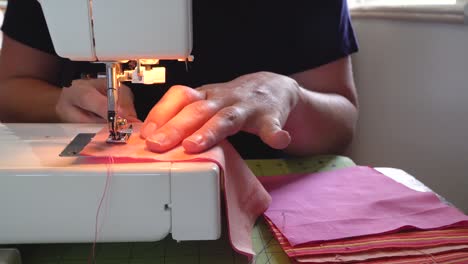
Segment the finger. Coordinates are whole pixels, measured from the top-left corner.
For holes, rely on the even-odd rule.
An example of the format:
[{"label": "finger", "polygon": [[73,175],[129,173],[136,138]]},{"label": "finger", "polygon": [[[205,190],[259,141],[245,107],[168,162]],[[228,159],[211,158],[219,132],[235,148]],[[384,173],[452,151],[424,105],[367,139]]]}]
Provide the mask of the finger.
[{"label": "finger", "polygon": [[95,79],[90,79],[85,81],[88,82],[88,85],[95,88],[97,91],[103,95],[107,95],[107,80],[103,78],[99,78]]},{"label": "finger", "polygon": [[142,122],[142,121],[138,119],[137,115],[133,106],[133,105],[131,106],[119,106],[118,110],[117,112],[120,117],[127,119],[127,121],[132,122]]},{"label": "finger", "polygon": [[131,116],[129,117],[125,117],[129,123],[142,123],[142,121],[136,117]]},{"label": "finger", "polygon": [[91,88],[85,91],[79,96],[71,98],[72,105],[73,105],[82,109],[93,113],[101,118],[106,119],[107,117],[107,97],[103,95],[95,89]]},{"label": "finger", "polygon": [[203,100],[191,104],[187,106],[172,119],[160,128],[155,131],[155,134],[150,135],[146,138],[149,149],[156,152],[164,152],[176,146],[184,139],[200,128],[222,108],[221,102]]},{"label": "finger", "polygon": [[282,129],[281,122],[276,118],[269,116],[264,116],[259,123],[259,128],[258,135],[262,140],[265,143],[271,147],[277,149],[284,149],[290,144],[291,140],[290,134],[286,131]]},{"label": "finger", "polygon": [[119,106],[117,111],[117,115],[120,117],[127,119],[127,121],[132,122],[137,122],[135,121],[143,122],[138,119],[137,114],[132,103],[132,105],[123,106]]},{"label": "finger", "polygon": [[102,123],[106,121],[106,120],[92,113],[82,109],[72,106],[61,109],[56,109],[61,112],[58,114],[61,116],[62,120],[66,122],[87,123]]},{"label": "finger", "polygon": [[122,84],[119,90],[118,103],[117,114],[122,117],[126,119],[130,122],[142,122],[137,118],[137,114],[134,105],[134,98],[133,93],[129,87],[123,84]]},{"label": "finger", "polygon": [[223,140],[227,137],[236,133],[242,128],[248,116],[246,110],[237,106],[230,106],[222,109],[214,116],[201,128],[190,136],[183,140],[182,145],[187,152],[194,153],[198,153],[209,149]]},{"label": "finger", "polygon": [[129,120],[131,118],[137,118],[137,115],[133,102],[127,102],[124,104],[120,104],[117,109],[117,114],[120,116],[125,118]]},{"label": "finger", "polygon": [[131,89],[127,86],[123,84],[122,83],[120,87],[118,90],[118,100],[119,104],[124,104],[133,103],[134,99],[133,93]]},{"label": "finger", "polygon": [[[157,127],[161,127],[174,117],[186,106],[194,102],[205,99],[205,93],[196,90],[189,87],[183,86],[172,86],[156,105],[152,109],[148,115],[142,127],[141,132],[141,136],[145,138],[152,134]],[[149,123],[153,124],[148,127]]]},{"label": "finger", "polygon": [[80,123],[106,123],[107,121],[107,120],[98,116],[93,113],[84,110],[78,109],[81,110],[82,114]]}]

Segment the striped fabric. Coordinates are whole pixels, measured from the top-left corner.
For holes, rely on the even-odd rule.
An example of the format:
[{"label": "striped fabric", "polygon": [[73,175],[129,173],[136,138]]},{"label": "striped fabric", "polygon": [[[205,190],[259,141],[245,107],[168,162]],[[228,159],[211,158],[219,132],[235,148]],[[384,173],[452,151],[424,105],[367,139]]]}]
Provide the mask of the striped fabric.
[{"label": "striped fabric", "polygon": [[385,259],[373,261],[367,261],[363,263],[367,264],[436,264],[434,263],[441,264],[468,264],[468,251],[464,251],[462,252],[455,252],[432,255],[416,257],[407,257],[391,259]]},{"label": "striped fabric", "polygon": [[[451,264],[468,263],[468,227],[456,227],[440,230],[412,231],[389,234],[367,236],[320,243],[309,243],[292,247],[288,241],[273,223],[265,216],[267,222],[283,249],[289,257],[294,258],[299,262],[316,263],[323,263],[323,257],[329,257],[334,255],[337,261],[334,263],[343,263],[347,262],[336,257],[345,254],[347,255],[359,253],[371,253],[376,251],[387,250],[391,251],[412,249],[415,250],[421,250],[421,256],[412,256],[385,258],[381,256],[377,259],[370,261],[368,260],[362,263],[382,264],[387,263],[403,264],[442,263]],[[429,248],[440,247],[443,246],[448,246],[447,251],[436,254],[424,253]],[[459,246],[451,248],[457,251],[451,252],[450,246]],[[370,255],[368,259],[372,258]]]},{"label": "striped fabric", "polygon": [[468,253],[468,245],[462,246],[448,246],[431,248],[417,249],[375,250],[368,252],[353,253],[349,254],[321,255],[317,255],[309,257],[297,257],[296,261],[300,263],[312,263],[316,264],[335,263],[385,263],[389,261],[396,262],[400,261],[402,262],[407,261],[411,263],[415,262],[419,263],[427,261],[433,263],[436,258],[440,260],[451,261],[455,260],[459,261],[464,260],[464,256],[459,254],[453,255],[448,255],[445,253]]},{"label": "striped fabric", "polygon": [[[464,251],[462,252],[452,252],[433,255],[427,255],[416,257],[411,257],[389,258],[384,258],[377,260],[371,260],[356,262],[351,263],[376,264],[436,264],[468,264],[468,251]],[[295,259],[300,263],[306,263],[321,264],[325,262],[315,262],[313,257],[306,259]],[[327,263],[346,263],[338,259],[334,262],[326,262]]]},{"label": "striped fabric", "polygon": [[297,257],[296,260],[301,263],[314,263],[318,264],[333,263],[339,262],[340,263],[355,262],[359,263],[365,261],[382,259],[387,258],[391,258],[394,262],[397,258],[404,257],[406,261],[410,257],[415,257],[428,256],[430,257],[436,254],[446,253],[451,252],[461,252],[468,251],[468,245],[450,245],[448,246],[439,246],[427,248],[415,249],[394,249],[374,250],[363,252],[354,253],[348,254],[339,254],[317,255],[311,256]]}]

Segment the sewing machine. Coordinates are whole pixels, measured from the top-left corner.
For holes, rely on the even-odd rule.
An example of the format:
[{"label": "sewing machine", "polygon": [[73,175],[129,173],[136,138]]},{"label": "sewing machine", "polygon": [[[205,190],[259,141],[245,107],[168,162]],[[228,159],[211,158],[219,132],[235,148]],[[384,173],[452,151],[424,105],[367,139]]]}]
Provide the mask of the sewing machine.
[{"label": "sewing machine", "polygon": [[[0,244],[21,243],[46,243],[93,242],[95,237],[96,214],[105,186],[108,170],[112,170],[109,190],[100,212],[97,242],[137,241],[155,241],[163,238],[170,233],[175,240],[212,240],[221,236],[220,172],[215,163],[178,163],[162,162],[139,164],[114,164],[111,169],[101,164],[89,164],[85,158],[79,156],[79,151],[102,126],[98,125],[70,124],[0,124]],[[42,7],[56,52],[61,56],[72,60],[89,61],[106,64],[108,107],[109,144],[125,144],[132,132],[131,127],[116,113],[120,81],[129,81],[149,84],[165,81],[165,69],[157,66],[159,60],[178,60],[184,62],[191,60],[191,0],[131,0],[97,0],[65,1],[39,0]]]},{"label": "sewing machine", "polygon": [[191,60],[192,38],[191,0],[139,0],[135,1],[115,0],[93,0],[66,1],[38,0],[41,5],[56,53],[62,57],[77,61],[87,61],[105,63],[106,68],[108,107],[109,143],[125,143],[131,133],[125,119],[119,117],[117,112],[118,90],[122,81],[130,81],[136,83],[152,84],[165,82],[165,69],[158,66],[159,60],[177,60],[186,62]]}]

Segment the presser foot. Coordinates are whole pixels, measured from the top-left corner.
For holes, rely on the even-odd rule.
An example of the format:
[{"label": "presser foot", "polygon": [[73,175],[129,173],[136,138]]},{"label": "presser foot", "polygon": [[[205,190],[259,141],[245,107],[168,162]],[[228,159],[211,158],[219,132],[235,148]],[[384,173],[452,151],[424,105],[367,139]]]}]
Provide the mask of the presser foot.
[{"label": "presser foot", "polygon": [[113,132],[111,131],[108,138],[107,137],[106,143],[113,144],[126,144],[128,141],[133,131],[133,129],[132,125],[130,125],[126,128],[122,129],[118,129],[117,131]]}]

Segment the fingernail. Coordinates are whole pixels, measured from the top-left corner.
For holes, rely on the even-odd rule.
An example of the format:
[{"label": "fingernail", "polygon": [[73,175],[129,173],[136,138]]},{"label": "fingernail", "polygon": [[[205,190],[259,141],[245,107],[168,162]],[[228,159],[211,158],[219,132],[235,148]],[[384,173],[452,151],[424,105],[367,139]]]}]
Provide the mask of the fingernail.
[{"label": "fingernail", "polygon": [[[197,148],[204,144],[205,143],[203,137],[204,136],[198,135],[194,135],[196,136],[191,136],[191,137],[184,140],[187,147],[191,149],[193,148]],[[188,143],[188,147],[187,145]]]},{"label": "fingernail", "polygon": [[201,135],[197,135],[193,136],[187,139],[187,141],[189,141],[197,145],[201,145],[203,142],[203,136]]},{"label": "fingernail", "polygon": [[141,135],[145,138],[149,137],[156,129],[157,127],[155,123],[151,122],[149,123],[148,123],[146,127],[141,131]]},{"label": "fingernail", "polygon": [[159,133],[149,137],[149,140],[158,145],[162,146],[166,143],[167,139],[166,135],[162,133]]}]

